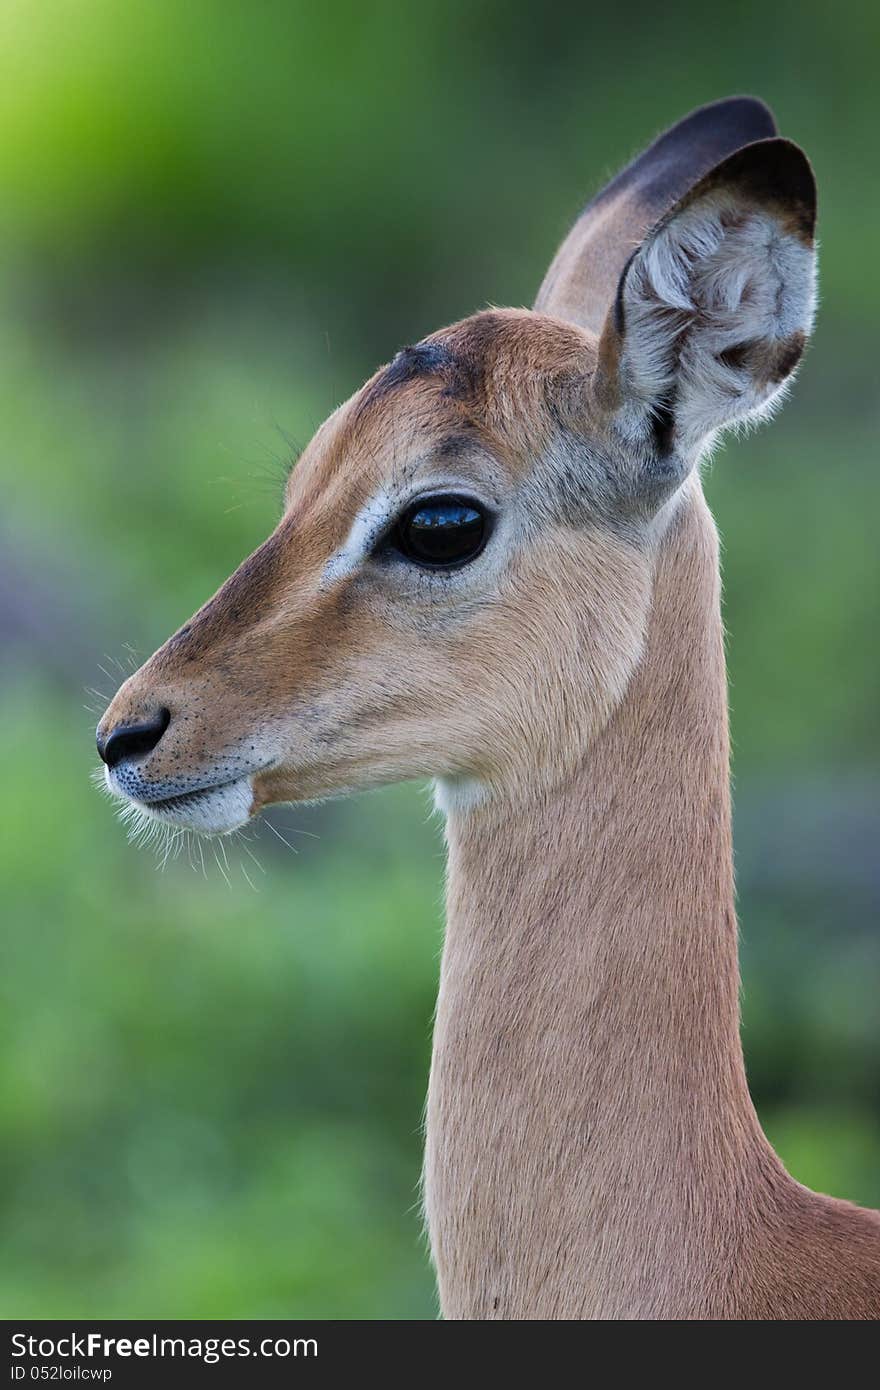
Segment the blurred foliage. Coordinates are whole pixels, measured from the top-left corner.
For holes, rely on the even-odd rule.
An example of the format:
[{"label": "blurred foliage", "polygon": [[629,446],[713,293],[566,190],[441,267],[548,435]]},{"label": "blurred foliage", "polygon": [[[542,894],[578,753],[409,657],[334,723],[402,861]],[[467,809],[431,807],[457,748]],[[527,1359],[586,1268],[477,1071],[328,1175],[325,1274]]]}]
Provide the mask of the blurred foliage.
[{"label": "blurred foliage", "polygon": [[285,466],[331,406],[402,343],[486,302],[526,303],[581,197],[656,130],[695,104],[740,89],[760,92],[815,160],[822,196],[824,314],[791,406],[770,429],[721,453],[707,482],[725,540],[745,985],[745,1042],[756,1098],[772,1139],[798,1178],[836,1194],[880,1204],[880,1042],[876,866],[878,505],[876,364],[878,187],[867,162],[880,13],[868,4],[699,7],[536,5],[188,1],[119,6],[108,0],[9,0],[0,10],[0,396],[3,412],[0,626],[6,770],[0,829],[4,922],[0,1111],[4,1141],[0,1305],[7,1316],[433,1316],[434,1300],[418,1216],[420,1128],[441,921],[442,849],[423,791],[409,788],[274,819],[295,855],[265,827],[226,861],[156,863],[128,846],[108,804],[90,790],[92,706],[113,690],[130,641],[143,656],[190,612],[274,523]]}]

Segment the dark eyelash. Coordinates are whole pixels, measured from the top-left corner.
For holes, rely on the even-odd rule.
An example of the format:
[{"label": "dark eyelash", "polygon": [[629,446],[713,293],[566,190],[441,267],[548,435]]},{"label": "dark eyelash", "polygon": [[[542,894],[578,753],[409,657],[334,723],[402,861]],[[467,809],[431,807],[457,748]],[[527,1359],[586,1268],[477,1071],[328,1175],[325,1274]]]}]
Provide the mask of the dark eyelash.
[{"label": "dark eyelash", "polygon": [[293,445],[293,451],[289,460],[284,465],[284,483],[286,485],[290,478],[303,453],[303,447],[298,445]]},{"label": "dark eyelash", "polygon": [[[291,453],[287,459],[280,464],[279,472],[280,476],[281,502],[282,510],[286,504],[286,496],[291,477],[296,466],[302,456],[303,450],[301,446],[294,444]],[[285,439],[286,444],[290,445],[291,441]]]}]

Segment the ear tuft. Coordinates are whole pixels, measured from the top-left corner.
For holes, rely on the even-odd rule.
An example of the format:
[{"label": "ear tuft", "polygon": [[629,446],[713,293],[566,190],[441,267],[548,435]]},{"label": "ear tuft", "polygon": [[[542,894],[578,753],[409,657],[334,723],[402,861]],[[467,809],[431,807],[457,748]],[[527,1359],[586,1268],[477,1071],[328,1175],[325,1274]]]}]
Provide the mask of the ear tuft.
[{"label": "ear tuft", "polygon": [[699,453],[722,427],[765,417],[777,403],[800,358],[812,325],[815,300],[815,185],[808,161],[795,144],[777,138],[756,142],[726,159],[691,190],[648,236],[623,273],[614,309],[606,324],[599,352],[605,398],[616,403],[616,426],[632,442],[677,450],[683,456]]}]

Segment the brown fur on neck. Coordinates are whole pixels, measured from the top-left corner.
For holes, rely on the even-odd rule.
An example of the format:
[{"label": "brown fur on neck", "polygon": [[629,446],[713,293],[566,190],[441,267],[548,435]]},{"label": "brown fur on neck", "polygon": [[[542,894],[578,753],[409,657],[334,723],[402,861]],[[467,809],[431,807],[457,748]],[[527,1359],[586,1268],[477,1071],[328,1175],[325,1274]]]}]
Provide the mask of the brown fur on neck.
[{"label": "brown fur on neck", "polygon": [[453,1318],[854,1318],[880,1314],[880,1222],[870,1213],[804,1191],[786,1175],[760,1130],[747,1089],[739,1036],[737,947],[731,851],[726,700],[715,530],[698,487],[691,488],[659,550],[646,654],[624,700],[574,776],[524,806],[498,801],[450,816],[448,914],[428,1112],[426,1199],[444,1310]]}]

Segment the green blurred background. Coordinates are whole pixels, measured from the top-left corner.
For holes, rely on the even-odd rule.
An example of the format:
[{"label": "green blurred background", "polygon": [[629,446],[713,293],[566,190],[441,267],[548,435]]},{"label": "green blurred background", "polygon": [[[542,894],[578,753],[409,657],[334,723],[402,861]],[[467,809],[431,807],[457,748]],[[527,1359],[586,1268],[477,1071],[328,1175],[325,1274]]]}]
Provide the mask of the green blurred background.
[{"label": "green blurred background", "polygon": [[654,133],[694,105],[738,90],[761,93],[814,159],[822,197],[823,303],[817,340],[782,419],[719,455],[707,485],[725,539],[748,1070],[764,1124],[796,1177],[833,1193],[880,1205],[880,1092],[877,649],[879,471],[876,465],[880,210],[874,148],[880,12],[874,4],[580,5],[473,3],[224,3],[220,0],[6,0],[0,11],[0,382],[3,409],[0,622],[5,779],[0,847],[3,906],[1,1311],[6,1316],[431,1317],[436,1309],[417,1207],[420,1129],[441,926],[442,845],[424,788],[405,788],[322,809],[273,813],[290,850],[264,826],[225,863],[167,864],[129,846],[109,804],[89,787],[96,713],[132,655],[146,656],[275,524],[285,463],[330,409],[400,345],[488,302],[526,304],[582,197]]}]

